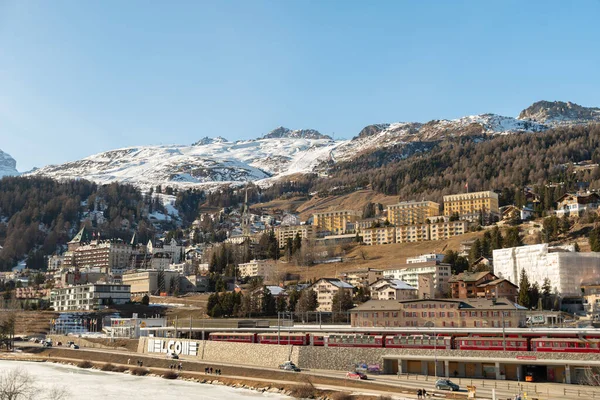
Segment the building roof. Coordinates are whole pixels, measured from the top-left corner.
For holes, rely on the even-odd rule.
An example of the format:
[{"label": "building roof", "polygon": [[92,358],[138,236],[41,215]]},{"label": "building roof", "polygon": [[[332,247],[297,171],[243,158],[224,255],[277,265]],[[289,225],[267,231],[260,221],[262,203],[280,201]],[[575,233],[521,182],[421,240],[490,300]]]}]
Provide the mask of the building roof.
[{"label": "building roof", "polygon": [[324,280],[330,283],[339,288],[346,289],[352,289],[355,287],[354,286],[348,283],[336,278],[322,278],[318,280],[315,284],[322,280]]},{"label": "building roof", "polygon": [[494,275],[492,272],[487,271],[484,271],[480,272],[474,272],[476,273],[468,272],[463,272],[456,275],[453,275],[449,280],[450,284],[452,282],[476,282],[482,279],[489,274]]},{"label": "building roof", "polygon": [[70,242],[71,243],[80,243],[87,242],[91,241],[91,236],[88,229],[84,226]]},{"label": "building roof", "polygon": [[399,310],[400,308],[399,302],[396,300],[370,300],[356,307],[352,308],[352,311],[369,311],[376,310],[374,311],[387,310]]},{"label": "building roof", "polygon": [[384,310],[401,310],[404,304],[428,302],[457,304],[459,309],[463,309],[467,310],[471,309],[492,310],[528,310],[525,308],[504,298],[499,298],[497,299],[424,299],[402,300],[370,300],[350,310],[353,311]]},{"label": "building roof", "polygon": [[511,282],[506,279],[502,278],[500,278],[480,284],[479,283],[478,287],[494,286],[499,284],[503,282],[506,282],[516,288],[518,288],[518,286]]},{"label": "building roof", "polygon": [[381,278],[369,285],[371,287],[380,282],[384,281],[388,283],[389,284],[381,287],[381,288],[385,288],[390,287],[396,290],[415,290],[417,289],[402,280],[396,279],[385,278]]},{"label": "building roof", "polygon": [[273,286],[265,286],[266,290],[267,288],[273,296],[285,295],[286,294],[284,289],[279,286],[271,285]]}]

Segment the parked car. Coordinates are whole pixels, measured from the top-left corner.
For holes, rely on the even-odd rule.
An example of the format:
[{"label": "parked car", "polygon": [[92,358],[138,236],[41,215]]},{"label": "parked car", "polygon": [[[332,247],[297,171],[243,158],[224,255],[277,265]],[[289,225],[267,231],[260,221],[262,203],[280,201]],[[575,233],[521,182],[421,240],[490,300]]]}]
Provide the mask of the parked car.
[{"label": "parked car", "polygon": [[175,353],[171,353],[167,355],[167,358],[172,359],[179,359],[179,356]]},{"label": "parked car", "polygon": [[48,342],[50,341],[46,342],[43,342],[42,345],[44,347],[52,347],[52,342]]},{"label": "parked car", "polygon": [[79,349],[79,346],[73,343],[74,344],[72,344],[69,346],[73,349]]},{"label": "parked car", "polygon": [[286,362],[280,365],[279,364],[279,368],[285,371],[290,371],[299,372],[301,371],[299,367],[298,367],[291,361],[286,361]]},{"label": "parked car", "polygon": [[366,374],[362,372],[356,371],[351,371],[353,372],[349,372],[346,374],[346,378],[351,379],[363,380],[367,380],[368,378]]},{"label": "parked car", "polygon": [[438,379],[436,382],[435,387],[436,389],[441,390],[459,391],[460,389],[459,385],[456,384],[447,379]]}]

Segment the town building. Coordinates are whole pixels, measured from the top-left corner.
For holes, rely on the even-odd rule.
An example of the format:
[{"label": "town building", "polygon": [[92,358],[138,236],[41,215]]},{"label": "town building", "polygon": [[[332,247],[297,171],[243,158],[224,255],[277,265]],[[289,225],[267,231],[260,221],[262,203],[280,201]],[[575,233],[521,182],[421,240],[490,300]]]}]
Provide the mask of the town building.
[{"label": "town building", "polygon": [[338,211],[331,211],[316,213],[313,216],[313,224],[318,228],[319,232],[329,232],[334,235],[350,233],[347,228],[348,223],[357,221],[362,217],[362,213],[358,211],[348,210],[340,210]]},{"label": "town building", "polygon": [[498,194],[492,191],[482,191],[480,192],[466,193],[443,196],[444,208],[444,215],[447,216],[458,214],[460,218],[468,221],[477,222],[481,216],[485,220],[489,220],[494,217],[500,218],[499,207],[499,199]]},{"label": "town building", "polygon": [[54,310],[60,312],[66,311],[91,310],[100,310],[114,304],[121,305],[130,301],[131,297],[130,286],[125,284],[121,285],[109,284],[87,284],[55,289],[51,290],[51,303]]},{"label": "town building", "polygon": [[442,262],[445,256],[444,254],[428,253],[430,254],[424,254],[417,256],[413,257],[409,257],[406,259],[406,263],[409,264],[413,264],[418,263],[416,264],[427,262]]},{"label": "town building", "polygon": [[383,270],[379,269],[367,268],[365,269],[358,269],[356,270],[343,272],[339,274],[341,280],[350,284],[355,287],[367,287],[372,283],[383,277]]},{"label": "town building", "polygon": [[451,276],[451,265],[443,263],[430,261],[430,262],[406,264],[394,267],[384,270],[383,274],[385,278],[400,280],[406,282],[411,286],[417,288],[419,293],[419,298],[431,298],[440,297],[447,293],[449,289],[448,282]]},{"label": "town building", "polygon": [[332,312],[333,299],[335,295],[343,291],[352,296],[354,287],[348,283],[336,278],[321,278],[309,288],[317,293],[318,306],[316,311],[327,312]]},{"label": "town building", "polygon": [[165,252],[161,252],[155,251],[152,255],[150,261],[150,266],[149,264],[150,269],[159,270],[167,270],[171,264],[173,259],[172,254]]},{"label": "town building", "polygon": [[108,273],[114,270],[123,270],[129,268],[132,256],[137,252],[134,246],[119,239],[109,240],[102,240],[98,237],[89,233],[88,229],[84,227],[78,233],[68,244],[68,251],[63,254],[63,258],[62,267],[66,268],[77,267],[83,267],[100,268]]},{"label": "town building", "polygon": [[357,221],[353,223],[354,225],[354,229],[357,231],[361,231],[380,225],[385,222],[381,218],[375,217],[371,218],[363,219]]},{"label": "town building", "polygon": [[316,227],[312,225],[292,225],[290,226],[280,226],[274,229],[274,233],[276,238],[278,242],[279,248],[284,248],[286,245],[288,239],[294,240],[297,234],[303,240],[310,240],[316,238]]},{"label": "town building", "polygon": [[362,239],[364,244],[369,245],[379,245],[395,243],[396,241],[395,234],[396,228],[392,226],[383,226],[377,227],[364,229],[360,231],[360,235],[362,235]]},{"label": "town building", "polygon": [[426,241],[430,240],[429,232],[429,228],[427,224],[422,224],[420,225],[405,225],[397,226],[395,234],[396,238],[396,243],[402,243],[417,242]]},{"label": "town building", "polygon": [[386,278],[382,278],[374,282],[369,285],[371,299],[376,300],[400,300],[417,299],[418,293],[417,288],[411,286],[404,281]]},{"label": "town building", "polygon": [[425,224],[430,217],[437,216],[440,214],[440,204],[432,201],[407,201],[392,205],[388,205],[387,210],[387,217],[390,223],[397,226],[402,225],[410,225]]},{"label": "town building", "polygon": [[134,313],[132,318],[119,318],[109,317],[108,321],[104,323],[104,329],[110,337],[124,338],[139,339],[142,333],[147,334],[148,330],[141,330],[141,328],[163,328],[167,326],[167,319],[159,317],[147,318],[139,318],[137,313]]},{"label": "town building", "polygon": [[557,200],[557,204],[556,215],[560,217],[564,215],[571,216],[580,216],[587,210],[597,212],[600,205],[600,197],[597,193],[575,194],[569,193],[565,194]]},{"label": "town building", "polygon": [[254,259],[247,263],[240,263],[238,266],[239,277],[243,278],[250,277],[258,277],[256,276],[268,277],[272,273],[274,269],[273,262],[268,260],[258,260]]},{"label": "town building", "polygon": [[56,271],[62,268],[62,266],[64,262],[64,256],[60,255],[53,255],[49,257],[48,256],[47,269],[49,272]]},{"label": "town building", "polygon": [[455,221],[450,221],[450,217],[436,217],[431,219],[431,223],[427,225],[429,232],[429,240],[441,240],[448,239],[451,237],[464,234],[468,232],[468,222],[463,220]]},{"label": "town building", "polygon": [[166,270],[142,270],[140,271],[130,272],[123,274],[122,279],[123,284],[130,287],[131,296],[150,295],[159,295],[162,293],[167,293],[169,289],[176,286],[180,276],[178,272]]},{"label": "town building", "polygon": [[168,254],[171,259],[170,263],[179,263],[184,257],[184,252],[185,246],[173,238],[169,242],[157,241],[153,243],[150,239],[147,245],[147,249],[148,253],[153,254],[159,253]]},{"label": "town building", "polygon": [[464,272],[451,277],[449,281],[452,298],[458,299],[477,298],[506,298],[514,302],[518,294],[518,287],[505,279],[499,278],[489,271],[483,272]]},{"label": "town building", "polygon": [[180,282],[180,293],[203,292],[201,293],[208,292],[210,288],[210,279],[208,275],[186,275],[184,276],[180,276],[179,280]]},{"label": "town building", "polygon": [[494,274],[517,284],[520,282],[521,271],[525,271],[531,284],[537,283],[541,288],[545,279],[549,279],[553,287],[562,296],[581,296],[581,283],[595,281],[600,274],[600,253],[593,252],[587,253],[575,252],[573,246],[552,247],[547,244],[533,245],[493,250]]},{"label": "town building", "polygon": [[422,299],[418,300],[370,300],[350,310],[352,327],[451,327],[474,328],[497,327],[521,327],[525,325],[526,317],[526,309],[506,299],[467,299],[463,300],[449,299]]}]

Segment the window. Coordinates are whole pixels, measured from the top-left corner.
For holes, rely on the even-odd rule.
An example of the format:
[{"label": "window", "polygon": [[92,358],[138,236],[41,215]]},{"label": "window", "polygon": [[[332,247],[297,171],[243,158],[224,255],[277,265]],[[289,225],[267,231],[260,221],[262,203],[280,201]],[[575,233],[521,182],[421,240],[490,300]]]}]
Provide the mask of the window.
[{"label": "window", "polygon": [[396,318],[398,317],[398,312],[393,312],[392,315],[395,319]]}]

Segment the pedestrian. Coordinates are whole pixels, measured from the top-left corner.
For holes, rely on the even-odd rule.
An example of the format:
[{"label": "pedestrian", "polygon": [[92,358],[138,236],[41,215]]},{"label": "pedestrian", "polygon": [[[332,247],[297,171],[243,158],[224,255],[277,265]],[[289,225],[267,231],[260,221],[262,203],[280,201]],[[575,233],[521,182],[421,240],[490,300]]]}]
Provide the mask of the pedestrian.
[{"label": "pedestrian", "polygon": [[427,392],[426,389],[424,389],[423,388],[422,393],[424,400],[427,396]]},{"label": "pedestrian", "polygon": [[423,390],[419,389],[417,391],[417,397],[418,399],[422,399],[422,391]]},{"label": "pedestrian", "polygon": [[182,369],[182,363],[180,362],[178,366],[179,371],[183,370]]},{"label": "pedestrian", "polygon": [[208,373],[212,374],[213,373],[213,369],[211,366],[209,369],[210,372]]},{"label": "pedestrian", "polygon": [[208,367],[207,368],[206,366],[204,371],[206,375],[208,372]]},{"label": "pedestrian", "polygon": [[132,359],[128,358],[127,363],[129,365],[131,360]]}]

